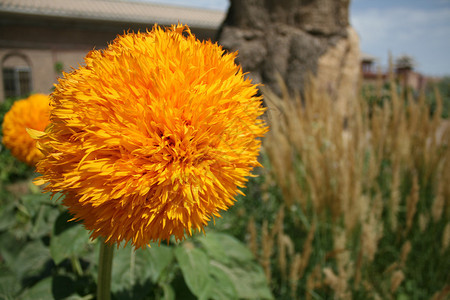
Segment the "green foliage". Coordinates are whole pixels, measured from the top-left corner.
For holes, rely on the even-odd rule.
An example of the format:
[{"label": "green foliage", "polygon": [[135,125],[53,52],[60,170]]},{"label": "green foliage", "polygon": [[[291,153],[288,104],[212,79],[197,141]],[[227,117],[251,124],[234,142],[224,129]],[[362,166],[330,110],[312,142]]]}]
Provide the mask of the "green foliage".
[{"label": "green foliage", "polygon": [[[432,80],[426,84],[424,91],[427,103],[431,114],[432,114],[436,111],[438,102],[437,97],[441,99],[442,108],[441,117],[447,120],[450,116],[450,75],[439,79]],[[377,87],[371,84],[363,86],[361,90],[363,100],[367,102],[370,110],[372,111],[375,107],[381,107],[386,103],[391,103],[391,83],[387,82],[380,87]],[[410,88],[404,90],[399,86],[397,86],[397,92],[409,93],[416,101],[420,96],[421,91],[415,91]]]},{"label": "green foliage", "polygon": [[64,66],[62,62],[61,61],[57,61],[56,63],[55,61],[54,68],[55,72],[60,73],[64,70]]},{"label": "green foliage", "polygon": [[[370,199],[368,207],[357,216],[358,222],[354,228],[345,228],[345,210],[340,214],[332,212],[340,196],[335,194],[341,178],[332,171],[350,150],[339,146],[339,139],[324,135],[320,128],[320,117],[327,122],[332,122],[331,116],[321,116],[320,111],[314,113],[315,122],[301,142],[303,152],[291,153],[292,160],[276,145],[276,153],[284,158],[283,171],[291,167],[297,185],[306,204],[295,201],[289,203],[283,181],[276,178],[276,161],[263,150],[261,161],[265,168],[255,170],[258,176],[250,178],[243,196],[239,196],[235,205],[211,222],[205,235],[199,234],[179,244],[152,244],[151,248],[135,250],[129,245],[115,250],[111,285],[113,299],[291,299],[300,298],[321,299],[344,298],[350,294],[353,299],[371,299],[377,297],[389,299],[426,299],[443,290],[450,280],[450,247],[443,248],[444,231],[449,222],[448,198],[444,199],[442,206],[436,205],[437,193],[444,193],[447,185],[442,183],[447,165],[442,157],[448,153],[448,140],[427,152],[422,147],[429,139],[429,131],[412,130],[396,131],[412,114],[417,95],[410,94],[414,101],[408,104],[402,91],[396,90],[403,105],[399,105],[396,123],[381,128],[379,137],[386,140],[376,148],[354,153],[353,157],[360,156],[364,159],[352,161],[342,172],[343,177],[348,169],[361,167],[361,173],[347,182],[361,187],[359,201]],[[89,240],[89,234],[81,224],[73,221],[67,211],[32,184],[33,170],[18,161],[3,147],[0,152],[0,299],[95,299],[100,244]],[[389,121],[394,112],[389,110],[393,103],[392,85],[387,84],[380,90],[367,88],[363,93],[369,115],[361,120],[374,122],[384,108],[388,112],[380,122],[380,126]],[[426,116],[435,116],[438,100],[430,88],[425,94],[427,106],[419,116],[423,128],[430,128],[433,121]],[[442,117],[447,119],[450,106],[450,78],[445,78],[436,84],[442,98]],[[414,175],[420,187],[410,229],[406,229],[408,206],[414,193]],[[368,235],[377,234],[378,229],[380,234],[374,255],[371,259],[364,240]],[[404,276],[396,291],[391,291],[394,271],[401,271]],[[390,200],[394,196],[398,197],[398,211],[394,215],[397,225],[393,226]],[[377,196],[383,211],[373,224],[369,219],[375,213]],[[332,284],[332,277],[326,278],[325,270],[332,270],[338,279],[346,275],[346,280]],[[322,193],[328,202],[319,213],[315,202]],[[0,119],[13,102],[9,100],[0,105]],[[323,181],[313,182],[310,176],[312,170],[323,176]],[[369,184],[365,181],[373,168],[378,171]],[[413,151],[402,157],[408,143],[414,143]],[[312,141],[319,141],[320,147],[308,153]],[[347,294],[337,294],[338,284],[343,284]],[[345,150],[336,156],[326,156],[336,149]],[[343,125],[336,121],[326,124],[333,128]],[[355,129],[354,134],[362,141],[363,136]],[[247,247],[243,242],[254,243],[257,247]],[[345,237],[339,246],[339,237],[343,232]],[[405,255],[404,250],[410,242],[410,251]],[[434,216],[440,208],[442,212],[440,218]],[[296,254],[300,259],[300,268],[296,263]],[[405,143],[397,142],[409,135]],[[251,223],[257,236],[252,236]],[[351,123],[344,129],[350,131]]]},{"label": "green foliage", "polygon": [[59,264],[66,259],[69,259],[73,257],[82,256],[85,249],[89,249],[88,245],[89,237],[89,232],[82,227],[81,225],[74,222],[70,222],[71,216],[67,211],[63,211],[54,222],[54,226],[51,237],[50,244],[50,252],[55,264]]},{"label": "green foliage", "polygon": [[[430,106],[430,111],[433,113],[436,109],[437,105],[437,101],[436,97],[441,97],[442,101],[442,115],[441,113],[442,118],[448,119],[450,116],[450,76],[447,76],[435,82],[429,83],[425,91],[427,100]],[[436,94],[436,90],[440,94],[438,95]]]},{"label": "green foliage", "polygon": [[[89,233],[81,224],[71,221],[71,217],[66,210],[32,184],[33,170],[25,164],[17,161],[3,145],[0,149],[0,299],[91,299],[95,298],[99,246],[98,241],[89,241]],[[186,299],[200,294],[202,299],[238,299],[244,297],[251,299],[271,299],[272,297],[261,268],[242,243],[227,235],[210,232],[206,238],[202,236],[180,245],[156,245],[144,250],[134,250],[130,245],[116,250],[113,262],[112,287],[112,299]],[[0,104],[0,121],[13,104],[14,99],[10,99]],[[242,251],[239,264],[233,261]],[[239,252],[231,251],[228,255],[229,247],[235,248]],[[241,278],[247,285],[241,287]],[[222,239],[226,242],[222,244],[217,242]]]},{"label": "green foliage", "polygon": [[[30,192],[18,197],[11,196],[0,208],[0,299],[79,299],[93,299],[95,295],[98,265],[99,242],[89,240],[89,234],[80,223],[70,221],[72,217],[57,202],[49,200],[49,194],[43,194]],[[266,282],[263,271],[245,245],[229,235],[211,231],[205,236],[199,234],[181,244],[165,245],[152,244],[150,248],[136,250],[130,245],[115,250],[111,289],[113,299],[188,299],[197,297],[201,299],[272,299],[271,292]]]}]

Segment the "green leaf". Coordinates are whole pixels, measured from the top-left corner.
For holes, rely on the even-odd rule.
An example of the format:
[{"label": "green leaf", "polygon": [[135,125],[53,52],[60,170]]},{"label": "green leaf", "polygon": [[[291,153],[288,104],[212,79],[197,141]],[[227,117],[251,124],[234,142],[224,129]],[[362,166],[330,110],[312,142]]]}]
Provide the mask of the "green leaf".
[{"label": "green leaf", "polygon": [[201,299],[205,297],[205,293],[207,293],[212,283],[209,272],[209,260],[206,254],[202,250],[195,248],[190,242],[186,242],[175,249],[175,256],[181,269],[186,284],[194,295]]},{"label": "green leaf", "polygon": [[210,275],[213,279],[213,283],[207,292],[208,296],[209,295],[208,299],[223,300],[238,299],[238,295],[234,284],[226,272],[223,271],[222,268],[218,267],[214,261],[211,261],[210,266]]},{"label": "green leaf", "polygon": [[210,263],[216,267],[216,271],[221,270],[224,277],[228,277],[233,284],[239,299],[273,299],[273,295],[272,295],[267,283],[262,267],[254,263],[243,266],[236,266],[232,267],[226,266],[218,262],[213,262]]},{"label": "green leaf", "polygon": [[234,262],[239,263],[244,262],[248,262],[254,260],[253,254],[251,252],[245,245],[235,238],[227,234],[222,233],[208,232],[206,236],[199,236],[197,239],[202,245],[209,256],[215,260],[227,264]]},{"label": "green leaf", "polygon": [[34,276],[39,276],[46,271],[46,269],[51,266],[47,263],[51,262],[51,259],[49,249],[39,240],[38,240],[27,243],[25,247],[21,250],[14,263],[10,268],[11,270],[15,271],[18,276],[25,279],[27,278],[31,278]]},{"label": "green leaf", "polygon": [[154,286],[150,283],[157,283],[162,274],[169,266],[173,261],[174,256],[172,248],[164,245],[143,249],[139,249],[135,250],[130,244],[126,247],[115,250],[113,261],[112,276],[112,283],[111,290],[118,298],[140,299],[151,293]]},{"label": "green leaf", "polygon": [[[209,294],[211,298],[218,299],[244,298],[247,299],[272,299],[273,297],[268,286],[263,270],[255,261],[253,255],[247,247],[241,242],[235,238],[227,234],[222,233],[208,232],[206,236],[200,236],[197,239],[211,258],[211,268],[215,271],[210,271],[213,278],[215,293],[213,291]],[[219,276],[214,274],[221,274]]]},{"label": "green leaf", "polygon": [[33,220],[33,225],[30,232],[29,236],[32,238],[39,238],[45,236],[50,236],[56,220],[59,214],[57,207],[46,204],[42,204],[38,212]]},{"label": "green leaf", "polygon": [[21,202],[29,216],[32,217],[36,215],[42,205],[48,205],[53,203],[50,199],[50,194],[38,193],[36,194],[28,194],[24,195],[20,198]]},{"label": "green leaf", "polygon": [[52,291],[52,279],[53,278],[49,277],[45,279],[40,281],[33,286],[29,289],[24,292],[20,298],[22,300],[47,300],[51,297]]},{"label": "green leaf", "polygon": [[150,248],[136,250],[137,255],[138,259],[137,262],[139,262],[139,257],[143,261],[139,263],[144,267],[146,272],[150,277],[153,282],[158,282],[163,273],[174,260],[174,255],[173,248],[162,244],[160,245],[155,244]]},{"label": "green leaf", "polygon": [[10,268],[13,267],[16,260],[21,250],[26,244],[26,240],[16,238],[13,234],[13,232],[5,232],[0,235],[0,254],[2,258]]},{"label": "green leaf", "polygon": [[1,231],[12,228],[16,221],[14,209],[15,209],[15,204],[12,202],[10,202],[5,205],[0,205],[0,231]]},{"label": "green leaf", "polygon": [[60,214],[55,223],[53,231],[53,235],[50,241],[50,247],[51,255],[56,265],[59,264],[65,259],[74,256],[78,257],[85,253],[89,246],[89,233],[81,224],[74,222],[68,222],[72,217],[66,210]]},{"label": "green leaf", "polygon": [[20,286],[19,281],[12,271],[6,267],[4,266],[0,266],[0,299],[15,299],[17,294],[20,290]]},{"label": "green leaf", "polygon": [[31,228],[27,235],[33,238],[39,238],[43,236],[50,236],[52,232],[56,218],[57,218],[60,212],[59,207],[52,202],[49,194],[41,194],[32,194],[26,195],[21,197],[22,209],[28,213],[31,223]]}]

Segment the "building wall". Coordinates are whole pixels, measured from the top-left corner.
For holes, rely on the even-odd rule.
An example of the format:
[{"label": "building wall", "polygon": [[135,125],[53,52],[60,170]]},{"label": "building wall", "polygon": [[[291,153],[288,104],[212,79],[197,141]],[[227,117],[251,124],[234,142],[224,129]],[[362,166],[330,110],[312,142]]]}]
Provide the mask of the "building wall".
[{"label": "building wall", "polygon": [[[402,69],[396,68],[393,74],[395,79],[402,87],[406,87],[410,88],[415,91],[419,91],[426,87],[427,82],[428,78],[420,73],[416,72],[411,69]],[[361,62],[362,80],[364,85],[370,85],[375,86],[381,83],[385,83],[389,81],[389,72],[383,72],[380,70],[376,72],[373,71],[373,65],[363,61]]]},{"label": "building wall", "polygon": [[[83,64],[84,57],[87,53],[87,50],[62,50],[38,49],[32,49],[2,48],[0,51],[0,61],[4,61],[5,57],[9,57],[5,62],[7,63],[11,61],[11,57],[18,56],[27,58],[31,72],[31,92],[48,94],[52,91],[53,85],[57,82],[57,78],[61,75],[56,71],[55,66],[58,62],[62,63],[64,72],[70,72],[71,67],[77,68],[79,64]],[[3,78],[3,72],[0,72],[0,101],[4,101],[5,97],[4,93]]]},{"label": "building wall", "polygon": [[[75,20],[60,18],[48,18],[0,14],[0,62],[4,63],[4,59],[14,54],[26,58],[31,69],[31,93],[50,93],[60,74],[55,68],[56,63],[62,64],[64,72],[70,72],[72,68],[78,68],[78,64],[83,64],[85,55],[94,48],[99,49],[106,47],[116,36],[129,30],[134,31],[144,31],[153,27],[153,23],[145,24],[136,24],[113,22],[102,22],[94,20]],[[192,32],[200,39],[210,39],[214,40],[217,29],[191,28]],[[0,102],[5,100],[3,74],[0,70]]]},{"label": "building wall", "polygon": [[[90,50],[91,49],[87,50],[67,50],[55,51],[54,58],[55,56],[55,63],[60,62],[63,64],[63,71],[66,72],[70,72],[74,69],[78,68],[79,65],[84,65],[84,58],[86,55]],[[58,77],[62,74],[57,74]]]}]

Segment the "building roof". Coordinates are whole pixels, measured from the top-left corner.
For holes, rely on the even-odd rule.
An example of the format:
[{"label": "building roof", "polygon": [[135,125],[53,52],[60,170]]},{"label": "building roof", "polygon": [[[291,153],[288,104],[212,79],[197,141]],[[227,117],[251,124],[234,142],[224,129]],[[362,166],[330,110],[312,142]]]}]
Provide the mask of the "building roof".
[{"label": "building roof", "polygon": [[144,2],[120,0],[0,0],[0,13],[8,13],[35,16],[56,17],[86,20],[94,20],[139,23],[158,23],[164,25],[175,24],[179,22],[193,27],[208,28],[218,28],[225,17],[225,12],[205,9],[175,6],[169,5]]},{"label": "building roof", "polygon": [[365,53],[361,53],[361,61],[366,61],[371,62],[378,61],[378,57]]}]

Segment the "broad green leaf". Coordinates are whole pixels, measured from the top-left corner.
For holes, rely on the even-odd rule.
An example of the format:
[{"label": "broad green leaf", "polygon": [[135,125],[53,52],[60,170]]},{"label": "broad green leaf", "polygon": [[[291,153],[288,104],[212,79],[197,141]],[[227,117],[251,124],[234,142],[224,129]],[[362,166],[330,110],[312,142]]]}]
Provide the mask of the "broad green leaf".
[{"label": "broad green leaf", "polygon": [[50,199],[50,194],[38,193],[36,194],[28,194],[24,195],[19,199],[22,201],[20,201],[23,205],[25,210],[29,215],[30,217],[34,217],[38,212],[41,206],[44,205],[50,205],[53,203]]},{"label": "broad green leaf", "polygon": [[221,300],[225,300],[238,299],[238,295],[235,287],[233,281],[229,277],[227,273],[223,271],[220,267],[218,267],[214,261],[210,261],[210,275],[212,279],[212,285],[210,285],[208,292],[207,290],[208,299]]},{"label": "broad green leaf", "polygon": [[112,281],[112,286],[111,288],[113,292],[124,292],[131,293],[135,300],[139,295],[144,296],[149,293],[154,286],[150,283],[157,283],[161,275],[168,266],[172,263],[174,254],[172,248],[164,245],[143,249],[139,249],[135,250],[130,244],[126,247],[115,250],[113,262]]},{"label": "broad green leaf", "polygon": [[196,239],[202,244],[205,249],[206,253],[213,259],[223,263],[228,264],[233,262],[238,263],[251,261],[254,259],[253,255],[249,249],[245,245],[235,238],[227,234],[222,233],[208,232],[206,236],[201,236]]},{"label": "broad green leaf", "polygon": [[28,243],[26,245],[20,252],[14,264],[9,268],[12,270],[22,278],[22,283],[26,282],[28,278],[32,278],[32,277],[42,273],[51,265],[47,264],[51,261],[49,250],[40,240],[36,240]]},{"label": "broad green leaf", "polygon": [[16,222],[14,210],[16,205],[12,202],[11,202],[4,205],[0,205],[0,231],[11,229],[15,223]]},{"label": "broad green leaf", "polygon": [[13,234],[13,232],[4,232],[0,234],[0,254],[2,258],[6,263],[6,265],[12,269],[14,265],[21,250],[26,244],[26,240],[16,238]]},{"label": "broad green leaf", "polygon": [[[208,232],[207,236],[202,236],[197,239],[211,258],[211,266],[216,272],[221,274],[221,278],[213,281],[217,283],[221,279],[223,288],[228,288],[227,293],[221,297],[217,296],[217,299],[225,299],[232,296],[232,290],[228,286],[234,287],[234,292],[238,299],[272,299],[273,297],[267,284],[263,270],[255,261],[253,255],[245,245],[235,238],[227,234],[222,233]],[[224,293],[226,292],[219,286],[215,289],[219,289]],[[215,295],[211,293],[211,298]]]},{"label": "broad green leaf", "polygon": [[[145,278],[139,276],[142,274],[136,274],[142,269],[136,270],[136,253],[131,253],[135,250],[129,245],[124,248],[114,249],[114,253],[112,271],[111,288],[112,292],[116,292],[120,291],[129,290],[140,280],[145,281]],[[133,260],[133,256],[134,254],[134,263]]]},{"label": "broad green leaf", "polygon": [[46,236],[51,234],[56,220],[60,213],[57,206],[42,203],[32,221],[33,222],[31,230],[29,236],[33,238],[39,238],[43,236]]},{"label": "broad green leaf", "polygon": [[211,264],[215,266],[218,269],[222,270],[223,274],[229,278],[232,281],[237,293],[238,299],[273,299],[273,297],[267,283],[262,267],[255,263],[248,264],[240,266],[236,266],[232,267],[226,266],[218,262],[212,262]]},{"label": "broad green leaf", "polygon": [[33,222],[33,226],[29,235],[32,238],[39,238],[51,235],[54,223],[59,213],[57,209],[53,207],[46,205],[42,205],[41,209]]},{"label": "broad green leaf", "polygon": [[[268,286],[263,270],[255,261],[253,255],[247,247],[241,242],[235,238],[227,234],[222,233],[208,232],[206,236],[201,236],[197,239],[211,258],[211,266],[214,270],[212,274],[216,273],[221,275],[212,280],[216,283],[220,282],[220,285],[214,286],[216,290],[216,294],[210,294],[210,298],[217,297],[214,299],[224,299],[229,298],[235,295],[234,298],[255,299],[272,299],[273,297]],[[220,295],[217,295],[217,291],[220,291]]]},{"label": "broad green leaf", "polygon": [[52,279],[53,278],[49,277],[42,280],[40,281],[27,290],[21,295],[20,300],[45,300],[52,299]]},{"label": "broad green leaf", "polygon": [[158,282],[162,274],[167,267],[173,262],[174,256],[173,248],[162,244],[160,245],[155,244],[150,248],[148,248],[136,251],[138,255],[143,257],[145,264],[145,268],[153,282]]},{"label": "broad green leaf", "polygon": [[[197,238],[203,248],[194,248],[191,243],[185,243],[183,247],[178,247],[175,252],[184,276],[187,285],[194,294],[201,299],[213,299],[217,300],[234,299],[273,299],[273,297],[267,283],[263,270],[255,261],[252,254],[245,245],[233,237],[226,234],[218,233],[209,233],[205,236]],[[204,279],[208,275],[209,280],[203,279],[203,284],[188,282],[195,280],[199,272]],[[188,262],[185,267],[181,263],[187,260]],[[208,266],[201,266],[202,262]],[[207,270],[207,275],[203,270]],[[181,257],[182,254],[187,257]]]},{"label": "broad green leaf", "polygon": [[52,237],[50,241],[50,249],[52,257],[56,265],[63,261],[63,260],[72,256],[80,256],[85,252],[88,247],[89,241],[89,233],[81,224],[73,222],[68,222],[71,218],[70,214],[65,211],[56,219]]},{"label": "broad green leaf", "polygon": [[175,251],[175,255],[180,267],[187,286],[188,286],[191,292],[199,298],[202,299],[208,291],[212,282],[209,272],[209,260],[207,256],[204,252],[199,249],[195,248],[190,242],[186,242],[181,245],[183,246],[176,247]]},{"label": "broad green leaf", "polygon": [[19,281],[15,275],[11,270],[4,266],[0,266],[0,299],[15,299],[15,298],[17,294],[20,290],[20,286]]}]

